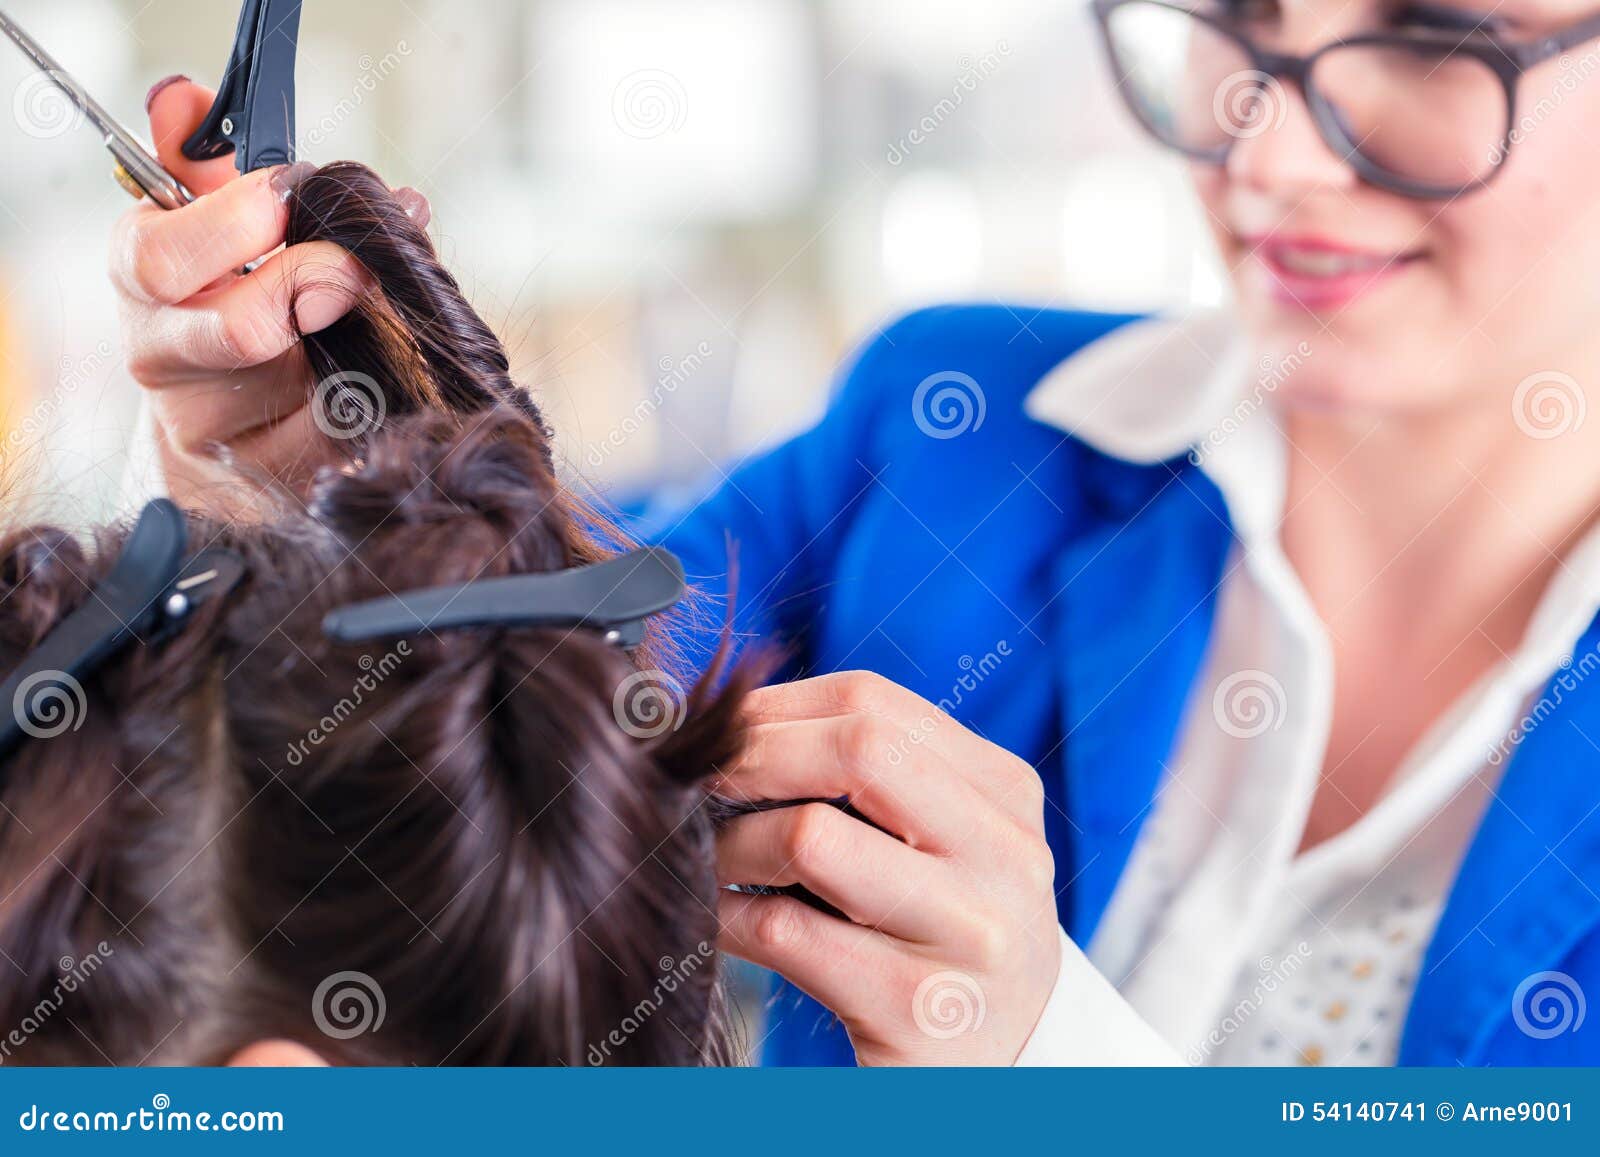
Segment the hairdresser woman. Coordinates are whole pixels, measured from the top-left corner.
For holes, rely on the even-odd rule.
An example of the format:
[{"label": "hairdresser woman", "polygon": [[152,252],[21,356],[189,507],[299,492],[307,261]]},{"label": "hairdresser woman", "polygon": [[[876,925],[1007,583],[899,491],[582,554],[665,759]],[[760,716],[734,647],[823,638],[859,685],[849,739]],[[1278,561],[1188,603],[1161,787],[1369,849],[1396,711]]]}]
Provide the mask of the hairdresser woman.
[{"label": "hairdresser woman", "polygon": [[[1554,1064],[1600,1062],[1600,1031],[1583,1019],[1600,986],[1600,560],[1600,420],[1585,417],[1600,375],[1600,192],[1593,143],[1600,135],[1600,24],[1591,0],[1503,0],[1486,13],[1457,0],[1225,3],[1197,15],[1139,0],[1105,0],[1101,13],[1124,93],[1149,131],[1185,155],[1237,293],[1228,315],[1145,319],[953,306],[912,315],[870,341],[843,373],[834,406],[816,429],[737,471],[696,508],[662,520],[658,531],[701,575],[724,575],[726,536],[736,541],[743,626],[794,646],[798,673],[843,672],[772,689],[756,702],[754,752],[726,777],[725,791],[769,800],[848,796],[877,827],[822,805],[762,813],[734,824],[719,849],[725,880],[805,884],[851,921],[778,897],[729,896],[725,946],[786,976],[765,1055],[787,1062],[973,1063]],[[226,185],[175,151],[209,97],[176,83],[152,107],[164,161],[211,196],[177,213],[137,212],[120,234],[112,269],[126,297],[128,354],[159,408],[174,485],[207,440],[273,464],[295,434],[256,432],[276,389],[301,399],[281,296],[260,276],[192,296],[282,235],[269,178]],[[300,320],[323,326],[345,306],[331,277]],[[360,289],[337,255],[286,251],[275,262],[327,261],[347,295]]]}]

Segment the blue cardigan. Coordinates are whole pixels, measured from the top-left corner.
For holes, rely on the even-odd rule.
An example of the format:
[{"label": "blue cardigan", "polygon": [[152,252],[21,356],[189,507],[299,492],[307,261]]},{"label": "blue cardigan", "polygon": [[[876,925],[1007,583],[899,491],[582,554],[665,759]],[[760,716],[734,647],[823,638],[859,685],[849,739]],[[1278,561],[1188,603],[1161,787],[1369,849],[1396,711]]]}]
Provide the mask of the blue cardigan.
[{"label": "blue cardigan", "polygon": [[[1082,945],[1095,931],[1147,813],[1206,647],[1232,531],[1218,491],[1186,458],[1149,467],[1112,459],[1024,414],[1023,400],[1046,372],[1129,317],[952,305],[915,313],[875,336],[844,372],[832,406],[817,427],[738,469],[690,509],[651,511],[644,530],[682,556],[692,577],[715,597],[726,596],[731,543],[736,555],[739,630],[789,644],[795,675],[872,669],[943,705],[965,724],[1035,764],[1047,788],[1047,833],[1057,856],[1058,908],[1064,928]],[[1588,682],[1577,663],[1549,693],[1556,706],[1518,745],[1460,871],[1424,961],[1402,1038],[1400,1063],[1410,1065],[1600,1064],[1600,1023],[1544,1037],[1536,1020],[1513,1016],[1513,997],[1527,978],[1550,970],[1569,992],[1600,994],[1600,677]],[[791,988],[780,987],[769,1009],[775,1024],[762,1058],[768,1064],[849,1064],[853,1058],[846,1036],[823,1009]],[[952,371],[969,375],[983,391],[983,421],[957,437],[933,437],[913,409],[919,384]],[[1600,627],[1592,623],[1575,653],[1600,646]]]}]

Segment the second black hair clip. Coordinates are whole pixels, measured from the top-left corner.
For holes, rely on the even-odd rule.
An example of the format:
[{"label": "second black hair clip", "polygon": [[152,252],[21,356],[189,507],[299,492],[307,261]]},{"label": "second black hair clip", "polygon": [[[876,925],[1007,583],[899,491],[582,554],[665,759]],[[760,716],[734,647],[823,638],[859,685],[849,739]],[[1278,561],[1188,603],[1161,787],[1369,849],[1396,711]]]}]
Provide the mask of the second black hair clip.
[{"label": "second black hair clip", "polygon": [[520,574],[423,589],[338,607],[323,618],[323,634],[339,643],[358,643],[443,630],[483,627],[566,627],[600,630],[608,641],[630,649],[642,643],[648,619],[677,605],[685,591],[685,575],[680,561],[668,551],[652,546],[604,561],[561,571]]}]

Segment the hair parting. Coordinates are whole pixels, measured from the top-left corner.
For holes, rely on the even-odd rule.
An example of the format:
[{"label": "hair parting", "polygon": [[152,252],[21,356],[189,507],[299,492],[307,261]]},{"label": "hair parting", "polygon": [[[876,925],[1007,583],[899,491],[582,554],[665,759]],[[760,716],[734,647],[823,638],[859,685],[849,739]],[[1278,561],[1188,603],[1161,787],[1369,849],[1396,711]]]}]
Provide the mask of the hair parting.
[{"label": "hair parting", "polygon": [[[727,636],[710,670],[695,680],[673,662],[669,626],[630,654],[588,630],[482,628],[421,633],[381,644],[338,645],[320,631],[329,609],[406,590],[504,575],[556,571],[609,557],[625,542],[555,477],[550,432],[530,394],[510,378],[506,352],[383,183],[361,165],[334,164],[308,175],[291,195],[289,241],[329,240],[351,251],[371,275],[375,290],[349,316],[303,342],[316,379],[358,374],[377,384],[377,420],[350,442],[349,460],[319,470],[303,502],[256,523],[188,514],[191,546],[225,545],[245,558],[248,576],[231,595],[201,606],[169,640],[130,648],[83,680],[69,727],[28,740],[0,765],[0,957],[16,966],[0,996],[0,1064],[221,1063],[261,1039],[290,1039],[335,1062],[396,1064],[700,1064],[738,1059],[719,981],[711,778],[741,751],[740,704],[760,672],[731,658]],[[0,669],[11,670],[107,576],[129,529],[114,523],[84,538],[46,525],[0,537]],[[627,695],[640,686],[668,696],[671,726],[633,726]],[[96,969],[62,993],[63,973],[93,958]]]}]

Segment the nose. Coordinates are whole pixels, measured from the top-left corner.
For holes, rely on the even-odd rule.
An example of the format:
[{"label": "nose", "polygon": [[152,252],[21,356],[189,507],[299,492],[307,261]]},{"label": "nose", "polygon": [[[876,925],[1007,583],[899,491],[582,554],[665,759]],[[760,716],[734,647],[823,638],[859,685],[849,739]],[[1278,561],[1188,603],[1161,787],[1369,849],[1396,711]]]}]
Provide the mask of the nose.
[{"label": "nose", "polygon": [[1227,157],[1226,170],[1229,180],[1262,192],[1280,195],[1302,195],[1314,189],[1353,187],[1359,180],[1353,169],[1322,139],[1300,86],[1277,77],[1251,73],[1248,88],[1219,98],[1218,109],[1231,119],[1225,127],[1234,137]]}]

